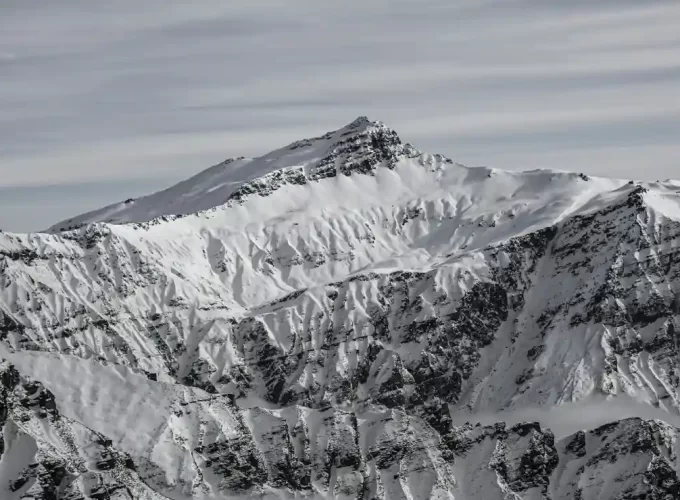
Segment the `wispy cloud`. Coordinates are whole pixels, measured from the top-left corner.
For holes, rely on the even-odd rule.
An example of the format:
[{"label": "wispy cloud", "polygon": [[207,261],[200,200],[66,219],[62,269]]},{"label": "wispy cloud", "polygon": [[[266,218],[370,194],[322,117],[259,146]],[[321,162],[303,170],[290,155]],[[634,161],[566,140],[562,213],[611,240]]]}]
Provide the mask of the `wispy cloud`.
[{"label": "wispy cloud", "polygon": [[[32,186],[24,192],[25,207],[41,200],[31,198],[50,191],[51,209],[42,217],[17,215],[0,196],[0,227],[20,230],[37,229],[69,215],[101,205],[102,197],[87,197],[86,190],[112,182],[107,197],[126,198],[144,178],[145,186],[158,188],[231,156],[263,153],[293,140],[341,126],[360,114],[383,120],[420,148],[443,153],[462,163],[491,165],[501,168],[566,168],[600,175],[658,178],[678,177],[680,169],[680,109],[677,90],[680,86],[680,4],[673,1],[632,1],[438,0],[350,3],[303,0],[280,2],[150,0],[142,3],[125,0],[96,5],[80,0],[37,5],[16,0],[0,4],[0,187]],[[74,186],[69,196],[51,186]]]}]

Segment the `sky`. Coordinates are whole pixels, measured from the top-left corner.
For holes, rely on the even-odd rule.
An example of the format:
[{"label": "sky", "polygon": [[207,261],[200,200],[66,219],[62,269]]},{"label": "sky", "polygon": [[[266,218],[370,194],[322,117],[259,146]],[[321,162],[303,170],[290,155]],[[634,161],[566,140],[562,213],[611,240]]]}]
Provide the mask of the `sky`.
[{"label": "sky", "polygon": [[4,0],[0,4],[0,229],[25,232],[44,229],[56,221],[114,202],[164,188],[229,157],[260,155],[294,141],[339,128],[361,115],[384,122],[420,150],[444,154],[461,164],[514,170],[551,168],[611,177],[658,180],[680,176],[680,1],[587,0],[372,0],[339,2],[230,0],[226,1],[143,0],[35,2]]}]

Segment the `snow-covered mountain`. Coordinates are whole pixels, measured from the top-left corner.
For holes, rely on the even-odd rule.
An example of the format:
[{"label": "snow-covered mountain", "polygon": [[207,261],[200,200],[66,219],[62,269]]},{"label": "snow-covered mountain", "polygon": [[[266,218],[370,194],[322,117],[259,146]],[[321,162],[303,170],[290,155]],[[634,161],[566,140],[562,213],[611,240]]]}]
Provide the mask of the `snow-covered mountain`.
[{"label": "snow-covered mountain", "polygon": [[334,132],[295,143],[258,158],[228,160],[166,190],[75,217],[37,234],[0,233],[0,496],[3,500],[296,498],[379,499],[679,499],[680,373],[678,350],[680,322],[680,182],[631,182],[550,171],[511,172],[461,166],[443,156],[418,152],[384,124],[361,118]]}]

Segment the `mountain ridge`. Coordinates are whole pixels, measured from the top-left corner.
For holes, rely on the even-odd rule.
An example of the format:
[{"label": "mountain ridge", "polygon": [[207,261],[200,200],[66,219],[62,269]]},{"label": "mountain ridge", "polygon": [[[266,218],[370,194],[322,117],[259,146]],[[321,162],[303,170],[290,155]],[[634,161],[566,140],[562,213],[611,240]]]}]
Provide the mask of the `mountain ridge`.
[{"label": "mountain ridge", "polygon": [[[380,121],[371,121],[362,115],[344,127],[317,137],[295,141],[288,145],[257,158],[236,157],[228,159],[164,190],[136,199],[130,199],[55,224],[48,231],[72,229],[87,222],[131,223],[144,222],[162,217],[184,216],[217,208],[222,205],[242,202],[245,197],[252,194],[266,196],[287,182],[303,184],[343,174],[350,175],[355,172],[374,174],[374,169],[386,165],[391,169],[397,157],[414,158],[425,156],[424,161],[434,160],[489,176],[495,171],[507,174],[511,172],[485,167],[469,167],[459,164],[440,154],[423,154],[408,143],[403,143],[396,132]],[[328,169],[328,163],[338,155],[343,153],[342,148],[348,143],[355,143],[351,149],[360,154],[362,149],[369,151],[368,158],[358,158],[373,163],[362,172],[361,162],[349,158],[356,165],[346,166],[348,158],[341,158],[342,167]],[[587,181],[591,178],[583,174],[544,169],[520,172],[523,174],[541,174],[574,177]],[[127,213],[136,204],[149,200],[143,208],[151,212],[159,210],[153,203],[165,205],[158,214],[144,213]],[[169,206],[181,197],[190,197],[191,202],[199,202],[197,206]],[[220,190],[224,193],[216,198],[211,194]],[[253,173],[240,172],[253,169]]]}]

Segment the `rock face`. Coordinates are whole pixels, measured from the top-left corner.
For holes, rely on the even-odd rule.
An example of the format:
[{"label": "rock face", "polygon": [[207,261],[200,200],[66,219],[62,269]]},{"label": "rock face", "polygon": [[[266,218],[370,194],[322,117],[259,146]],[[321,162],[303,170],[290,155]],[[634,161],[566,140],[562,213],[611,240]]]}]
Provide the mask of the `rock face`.
[{"label": "rock face", "polygon": [[634,183],[547,171],[515,173],[461,166],[442,156],[418,152],[384,124],[360,118],[340,130],[298,142],[259,158],[228,160],[168,190],[76,217],[40,234],[0,234],[0,499],[220,499],[224,498],[467,499],[680,499],[676,442],[680,420],[678,348],[680,325],[680,183]]}]

